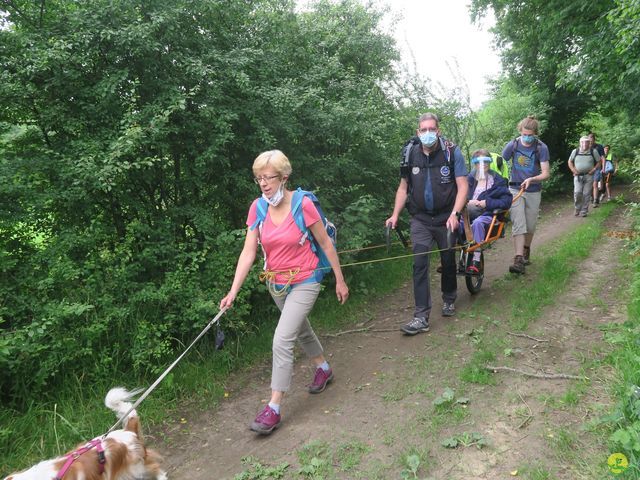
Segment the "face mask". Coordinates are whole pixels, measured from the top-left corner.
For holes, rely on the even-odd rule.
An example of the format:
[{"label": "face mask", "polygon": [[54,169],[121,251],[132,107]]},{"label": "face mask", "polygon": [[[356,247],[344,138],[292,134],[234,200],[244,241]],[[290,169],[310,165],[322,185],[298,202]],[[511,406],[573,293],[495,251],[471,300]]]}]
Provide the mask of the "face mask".
[{"label": "face mask", "polygon": [[521,140],[524,142],[522,143],[531,144],[534,142],[536,136],[532,135],[521,135]]},{"label": "face mask", "polygon": [[284,182],[281,182],[279,187],[277,191],[273,194],[271,198],[268,198],[263,192],[262,197],[269,205],[270,205],[275,207],[279,205],[279,203],[283,200],[284,196]]},{"label": "face mask", "polygon": [[425,132],[419,136],[421,143],[426,146],[429,147],[433,146],[436,143],[437,139],[437,133],[435,132]]}]

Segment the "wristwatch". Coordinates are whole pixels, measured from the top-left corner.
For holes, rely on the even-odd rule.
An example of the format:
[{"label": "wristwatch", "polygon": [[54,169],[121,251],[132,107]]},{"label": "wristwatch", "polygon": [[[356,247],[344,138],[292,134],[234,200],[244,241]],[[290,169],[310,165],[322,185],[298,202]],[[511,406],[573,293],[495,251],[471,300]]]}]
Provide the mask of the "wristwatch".
[{"label": "wristwatch", "polygon": [[454,210],[455,211],[452,211],[451,215],[455,215],[458,220],[460,220],[461,216],[461,213]]}]

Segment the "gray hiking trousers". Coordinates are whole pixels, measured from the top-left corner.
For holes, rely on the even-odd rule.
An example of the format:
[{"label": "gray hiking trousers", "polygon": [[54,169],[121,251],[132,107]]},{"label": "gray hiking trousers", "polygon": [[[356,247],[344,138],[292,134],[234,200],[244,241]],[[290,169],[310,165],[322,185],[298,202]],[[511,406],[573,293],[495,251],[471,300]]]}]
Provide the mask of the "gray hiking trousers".
[{"label": "gray hiking trousers", "polygon": [[308,357],[312,358],[323,354],[323,349],[309,322],[307,317],[314,305],[321,289],[321,284],[316,282],[294,284],[289,292],[281,296],[272,296],[281,313],[274,335],[272,349],[273,354],[272,367],[272,375],[271,390],[284,392],[289,391],[293,369],[295,343],[298,341]]}]

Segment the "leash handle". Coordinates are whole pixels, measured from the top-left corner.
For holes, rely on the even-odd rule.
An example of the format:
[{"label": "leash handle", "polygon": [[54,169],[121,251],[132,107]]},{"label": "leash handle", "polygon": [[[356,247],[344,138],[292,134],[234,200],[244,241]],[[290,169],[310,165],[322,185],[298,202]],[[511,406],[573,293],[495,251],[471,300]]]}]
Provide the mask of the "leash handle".
[{"label": "leash handle", "polygon": [[147,390],[141,395],[127,412],[119,418],[115,424],[101,437],[104,438],[119,426],[129,415],[133,411],[139,406],[142,402],[157,386],[182,359],[199,339],[206,334],[211,327],[215,324],[226,311],[229,307],[224,307],[219,312],[208,324],[177,359],[169,366]]}]

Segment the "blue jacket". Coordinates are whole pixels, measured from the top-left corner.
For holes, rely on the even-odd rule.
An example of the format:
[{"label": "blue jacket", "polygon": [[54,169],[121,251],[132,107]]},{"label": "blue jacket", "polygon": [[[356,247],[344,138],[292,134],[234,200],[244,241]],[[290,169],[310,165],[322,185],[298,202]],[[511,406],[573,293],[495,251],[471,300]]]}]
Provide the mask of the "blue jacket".
[{"label": "blue jacket", "polygon": [[[513,197],[509,189],[507,181],[496,172],[489,169],[488,175],[493,176],[493,184],[491,188],[480,194],[477,200],[486,200],[486,208],[482,215],[492,216],[494,210],[508,210],[511,206]],[[472,171],[468,176],[469,187],[467,200],[471,200],[476,187],[477,182]]]}]

